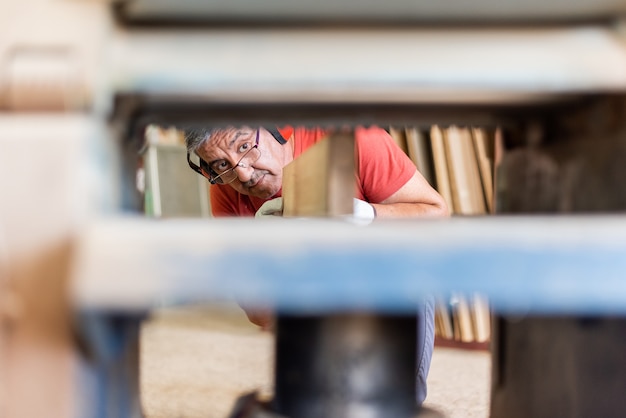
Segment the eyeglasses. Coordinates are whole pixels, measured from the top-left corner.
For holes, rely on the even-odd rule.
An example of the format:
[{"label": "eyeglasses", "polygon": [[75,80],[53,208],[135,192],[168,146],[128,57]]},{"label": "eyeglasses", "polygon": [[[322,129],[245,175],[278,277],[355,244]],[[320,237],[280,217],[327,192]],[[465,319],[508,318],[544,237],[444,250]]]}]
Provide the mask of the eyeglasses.
[{"label": "eyeglasses", "polygon": [[249,167],[259,159],[261,154],[258,148],[259,140],[259,134],[260,130],[257,130],[254,145],[250,142],[243,143],[238,148],[237,152],[242,154],[237,163],[232,167],[228,161],[222,160],[218,161],[210,165],[201,158],[199,158],[199,165],[195,164],[191,159],[190,153],[187,153],[187,160],[190,167],[196,172],[206,178],[212,184],[228,184],[234,181],[237,177],[235,170],[238,167]]}]

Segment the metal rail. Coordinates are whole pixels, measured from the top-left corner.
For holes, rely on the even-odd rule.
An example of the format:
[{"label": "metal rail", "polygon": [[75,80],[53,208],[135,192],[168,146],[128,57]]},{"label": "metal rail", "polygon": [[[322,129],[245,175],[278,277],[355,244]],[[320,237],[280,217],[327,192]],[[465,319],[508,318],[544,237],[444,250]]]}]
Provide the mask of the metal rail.
[{"label": "metal rail", "polygon": [[[179,303],[237,298],[249,304],[274,304],[282,309],[318,312],[360,308],[381,311],[412,311],[420,297],[433,293],[478,292],[487,296],[495,309],[502,312],[626,314],[626,291],[623,274],[626,269],[626,216],[583,216],[510,216],[379,222],[367,227],[358,227],[335,220],[311,219],[284,219],[255,221],[251,219],[179,220],[114,219],[93,224],[79,237],[73,273],[73,293],[76,306],[109,309],[146,309],[158,303]],[[126,277],[123,284],[113,278]]]}]

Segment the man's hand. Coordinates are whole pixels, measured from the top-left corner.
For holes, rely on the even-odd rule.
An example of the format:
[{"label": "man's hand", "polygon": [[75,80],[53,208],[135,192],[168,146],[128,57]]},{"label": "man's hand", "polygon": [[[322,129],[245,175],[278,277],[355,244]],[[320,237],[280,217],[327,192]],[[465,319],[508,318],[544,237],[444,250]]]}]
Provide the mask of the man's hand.
[{"label": "man's hand", "polygon": [[283,208],[283,202],[282,197],[278,197],[267,201],[263,204],[255,214],[255,218],[260,218],[268,216],[282,216]]},{"label": "man's hand", "polygon": [[249,321],[254,324],[260,327],[264,331],[274,331],[275,325],[275,320],[273,312],[269,309],[265,309],[255,308],[253,309],[240,305],[244,311]]}]

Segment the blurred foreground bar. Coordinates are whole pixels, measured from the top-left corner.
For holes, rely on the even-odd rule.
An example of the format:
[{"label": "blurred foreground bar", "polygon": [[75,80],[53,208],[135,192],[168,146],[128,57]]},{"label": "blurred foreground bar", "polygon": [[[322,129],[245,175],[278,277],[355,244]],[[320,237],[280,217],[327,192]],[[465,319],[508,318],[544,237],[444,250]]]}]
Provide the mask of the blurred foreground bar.
[{"label": "blurred foreground bar", "polygon": [[623,272],[626,268],[626,217],[618,215],[597,216],[511,216],[456,218],[442,220],[378,221],[366,228],[331,219],[275,219],[261,221],[249,219],[191,220],[150,220],[138,218],[119,218],[95,223],[81,232],[72,273],[73,299],[76,306],[117,310],[145,310],[161,302],[183,303],[237,298],[251,304],[273,303],[285,311],[317,312],[359,308],[381,311],[411,311],[421,296],[433,293],[479,292],[487,296],[496,311],[507,312],[601,314],[626,313],[626,289],[623,285]]}]

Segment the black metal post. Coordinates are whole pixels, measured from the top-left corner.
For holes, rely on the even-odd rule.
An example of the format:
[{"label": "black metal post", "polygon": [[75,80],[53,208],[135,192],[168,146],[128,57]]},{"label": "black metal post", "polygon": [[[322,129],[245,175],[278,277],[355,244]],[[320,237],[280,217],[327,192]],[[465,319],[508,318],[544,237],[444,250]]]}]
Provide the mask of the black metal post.
[{"label": "black metal post", "polygon": [[277,319],[275,367],[275,395],[272,408],[277,414],[291,418],[316,418],[323,417],[342,418],[357,417],[380,418],[399,418],[416,416],[418,409],[415,402],[416,344],[416,315],[401,316],[360,313],[335,313],[318,316],[279,315]]}]

